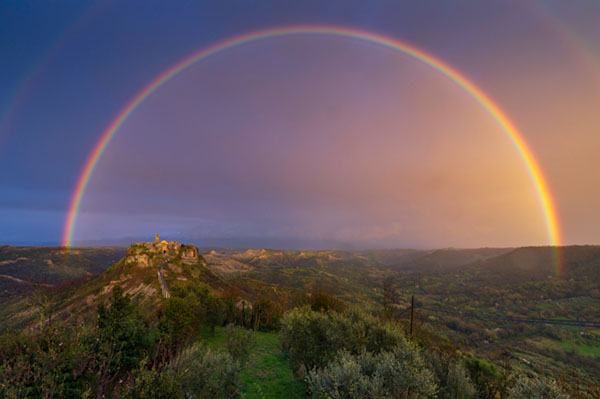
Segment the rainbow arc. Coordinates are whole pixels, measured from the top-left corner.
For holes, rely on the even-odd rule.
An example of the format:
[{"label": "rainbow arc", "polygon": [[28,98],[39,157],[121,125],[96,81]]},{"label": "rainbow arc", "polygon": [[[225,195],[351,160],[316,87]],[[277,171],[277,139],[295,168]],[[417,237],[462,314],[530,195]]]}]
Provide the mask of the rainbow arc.
[{"label": "rainbow arc", "polygon": [[67,247],[71,246],[80,205],[91,177],[103,153],[119,129],[140,104],[174,76],[200,61],[231,48],[252,42],[269,38],[298,35],[321,35],[351,38],[369,42],[404,53],[424,63],[447,77],[471,95],[494,119],[500,126],[519,154],[534,187],[540,207],[545,217],[548,242],[555,247],[556,267],[557,274],[561,275],[561,264],[559,254],[560,232],[556,209],[546,180],[536,159],[519,131],[497,104],[463,74],[436,57],[415,46],[397,39],[361,30],[340,27],[324,26],[292,26],[268,29],[241,35],[214,44],[183,59],[160,74],[134,96],[112,121],[104,131],[86,161],[77,181],[68,210],[63,233],[62,244]]}]

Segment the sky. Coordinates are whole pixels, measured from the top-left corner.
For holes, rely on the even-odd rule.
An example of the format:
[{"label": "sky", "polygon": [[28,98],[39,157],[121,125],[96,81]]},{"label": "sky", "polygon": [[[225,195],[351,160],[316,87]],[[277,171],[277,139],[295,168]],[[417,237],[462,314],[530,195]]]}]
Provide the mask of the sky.
[{"label": "sky", "polygon": [[[340,249],[385,248],[497,247],[549,244],[547,221],[522,156],[494,118],[464,89],[432,67],[404,53],[365,40],[327,35],[295,35],[267,38],[227,49],[190,66],[153,92],[123,123],[99,160],[83,196],[72,238],[75,245],[125,244],[153,238],[154,234],[203,246]],[[600,244],[600,111],[600,3],[596,1],[349,1],[18,1],[0,1],[0,245],[60,245],[69,207],[79,176],[96,143],[117,115],[153,79],[183,59],[218,42],[258,30],[297,25],[320,25],[357,29],[409,43],[445,62],[482,90],[516,126],[539,164],[555,206],[562,244]]]}]

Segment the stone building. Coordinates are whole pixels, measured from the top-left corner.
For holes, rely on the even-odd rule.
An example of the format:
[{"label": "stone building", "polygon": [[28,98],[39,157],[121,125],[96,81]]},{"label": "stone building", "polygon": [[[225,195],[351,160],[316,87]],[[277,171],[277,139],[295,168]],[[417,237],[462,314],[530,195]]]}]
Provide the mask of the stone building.
[{"label": "stone building", "polygon": [[197,248],[192,245],[184,245],[175,241],[170,241],[160,240],[159,234],[155,234],[155,242],[144,242],[133,244],[127,251],[128,263],[137,263],[143,266],[149,266],[151,257],[156,264],[155,258],[159,259],[170,258],[180,258],[182,263],[193,264],[198,263],[199,259],[199,253]]}]

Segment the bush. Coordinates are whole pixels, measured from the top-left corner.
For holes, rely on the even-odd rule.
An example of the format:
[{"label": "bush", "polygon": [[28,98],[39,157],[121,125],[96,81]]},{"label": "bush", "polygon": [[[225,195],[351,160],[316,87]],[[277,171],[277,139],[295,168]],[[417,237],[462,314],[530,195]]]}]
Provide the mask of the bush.
[{"label": "bush", "polygon": [[249,331],[241,327],[230,324],[225,328],[226,344],[229,353],[233,359],[243,364],[247,361],[251,350],[254,345],[254,337],[251,331]]},{"label": "bush", "polygon": [[127,387],[123,396],[127,399],[183,399],[185,398],[184,392],[181,386],[178,382],[176,373],[170,369],[158,369],[154,367],[151,370],[144,367],[145,360],[140,363],[140,367],[133,372],[133,376],[132,387]]},{"label": "bush", "polygon": [[233,398],[238,396],[240,383],[239,375],[240,371],[240,363],[225,353],[218,353],[205,349],[200,344],[195,344],[184,351],[177,357],[172,366],[177,372],[178,377],[188,398],[216,399],[225,398]]},{"label": "bush", "polygon": [[322,312],[328,311],[343,312],[346,308],[345,303],[336,297],[325,292],[320,290],[315,290],[311,296],[311,306],[312,310]]},{"label": "bush", "polygon": [[327,314],[313,311],[305,305],[304,307],[295,309],[285,314],[282,320],[280,334],[280,344],[284,353],[288,356],[292,368],[298,373],[303,374],[316,367],[325,367],[334,357],[334,356],[341,347],[335,339],[335,332],[332,331],[334,325],[331,319],[332,316]]},{"label": "bush", "polygon": [[434,373],[438,384],[440,386],[439,399],[470,399],[476,397],[477,392],[469,377],[468,373],[463,364],[459,359],[455,359],[436,353],[430,353],[426,352],[425,355],[428,366]]},{"label": "bush", "polygon": [[524,376],[519,376],[513,386],[509,390],[509,394],[508,399],[568,399],[568,395],[561,391],[561,390],[555,381],[540,377],[529,378]]},{"label": "bush", "polygon": [[334,399],[343,398],[353,399],[356,398],[370,398],[380,394],[383,389],[381,378],[377,376],[369,377],[361,367],[360,361],[347,352],[343,352],[338,359],[330,363],[328,367],[321,369],[312,369],[306,378],[308,389],[312,398]]},{"label": "bush", "polygon": [[64,397],[85,397],[96,389],[99,378],[96,374],[97,370],[95,366],[101,361],[89,349],[78,334],[74,334],[49,324],[43,330],[29,337],[24,334],[5,335],[0,343],[0,398],[41,398]]},{"label": "bush", "polygon": [[308,375],[306,379],[312,398],[346,398],[350,399],[359,398],[434,398],[438,389],[432,372],[426,368],[425,363],[416,347],[411,344],[403,346],[399,346],[390,352],[383,352],[376,355],[366,352],[356,356],[344,351],[340,356],[323,369],[313,369]]},{"label": "bush", "polygon": [[335,356],[338,351],[345,350],[356,356],[364,351],[376,353],[391,350],[397,346],[406,343],[403,332],[396,326],[384,323],[360,310],[352,309],[344,315],[333,312],[324,313],[314,311],[306,306],[301,308],[297,308],[287,313],[282,320],[282,324],[280,332],[280,341],[283,351],[288,357],[295,371],[304,374],[310,369],[325,367]]},{"label": "bush", "polygon": [[212,352],[203,348],[198,343],[181,352],[181,353],[170,365],[161,369],[153,368],[147,370],[142,362],[134,374],[132,385],[125,393],[125,397],[131,399],[145,398],[158,399],[189,399],[193,398],[212,399],[238,398],[240,382],[239,377],[240,365],[228,355]]},{"label": "bush", "polygon": [[486,399],[493,399],[499,396],[503,397],[506,394],[507,378],[495,365],[483,359],[472,357],[465,360],[465,365],[474,384],[478,393],[479,398]]}]

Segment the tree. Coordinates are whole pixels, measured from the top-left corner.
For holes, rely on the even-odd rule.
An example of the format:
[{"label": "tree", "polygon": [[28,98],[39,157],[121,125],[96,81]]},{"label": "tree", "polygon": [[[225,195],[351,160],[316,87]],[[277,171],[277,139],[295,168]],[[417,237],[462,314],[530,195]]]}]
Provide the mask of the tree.
[{"label": "tree", "polygon": [[315,289],[311,296],[311,306],[312,310],[321,312],[325,312],[331,310],[337,312],[342,312],[345,310],[346,306],[343,301],[334,296],[327,293],[321,290]]},{"label": "tree", "polygon": [[113,288],[110,306],[106,307],[103,303],[98,306],[97,339],[99,349],[110,361],[110,368],[114,373],[118,370],[128,370],[134,368],[146,354],[151,344],[147,324],[132,301],[129,295],[124,295],[121,287],[117,285]]},{"label": "tree", "polygon": [[254,330],[269,331],[275,330],[279,327],[279,323],[281,319],[282,309],[281,304],[277,303],[270,299],[265,297],[261,297],[253,304],[252,325]]},{"label": "tree", "polygon": [[221,298],[213,295],[209,295],[206,299],[205,309],[206,315],[206,323],[210,326],[210,330],[211,336],[215,336],[215,327],[222,325],[225,320],[226,316],[227,308],[225,301]]},{"label": "tree", "polygon": [[201,315],[194,311],[194,307],[189,305],[185,299],[176,297],[172,297],[167,300],[159,326],[160,331],[170,344],[177,346],[182,344],[191,336],[198,321]]}]

